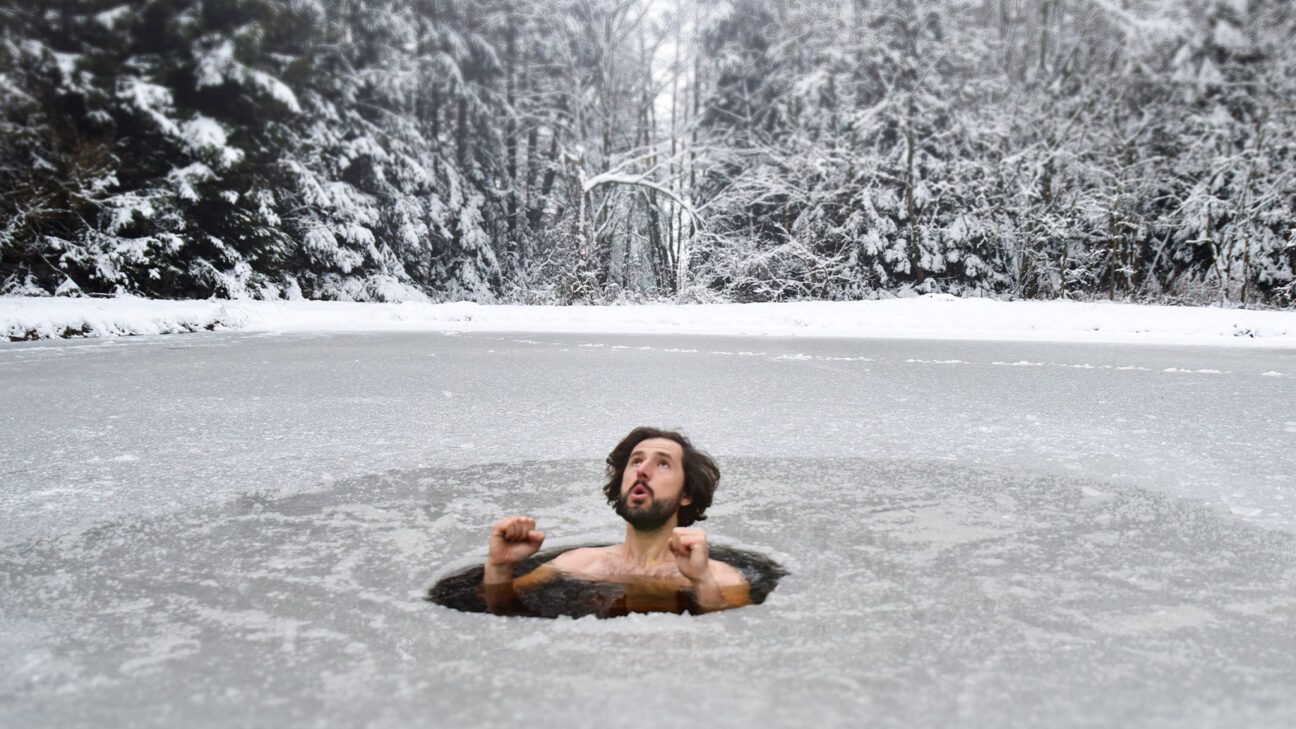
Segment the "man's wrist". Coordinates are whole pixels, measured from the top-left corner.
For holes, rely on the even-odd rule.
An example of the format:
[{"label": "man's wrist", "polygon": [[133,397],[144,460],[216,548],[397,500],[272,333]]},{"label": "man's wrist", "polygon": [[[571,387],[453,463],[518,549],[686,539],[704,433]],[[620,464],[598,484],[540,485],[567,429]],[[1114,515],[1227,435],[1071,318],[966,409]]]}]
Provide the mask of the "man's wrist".
[{"label": "man's wrist", "polygon": [[483,583],[488,584],[507,583],[513,581],[514,565],[510,564],[494,564],[488,562],[485,566],[483,577]]}]

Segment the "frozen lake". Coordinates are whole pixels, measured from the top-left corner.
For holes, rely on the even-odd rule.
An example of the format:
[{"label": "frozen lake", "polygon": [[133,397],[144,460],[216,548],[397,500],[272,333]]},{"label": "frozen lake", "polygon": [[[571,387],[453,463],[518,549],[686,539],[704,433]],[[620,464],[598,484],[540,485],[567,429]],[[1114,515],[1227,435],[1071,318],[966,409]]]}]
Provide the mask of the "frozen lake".
[{"label": "frozen lake", "polygon": [[[494,725],[519,718],[537,726],[629,726],[650,715],[731,725],[1040,726],[1292,726],[1296,707],[1296,351],[1027,343],[529,334],[200,335],[0,346],[5,398],[0,434],[0,726],[403,724]],[[775,556],[791,571],[764,605],[696,618],[655,614],[607,621],[539,621],[457,613],[420,600],[432,579],[482,556],[489,523],[506,513],[532,513],[557,544],[617,538],[617,521],[598,493],[602,457],[636,424],[681,426],[720,462],[724,478],[705,526],[715,539]]]}]

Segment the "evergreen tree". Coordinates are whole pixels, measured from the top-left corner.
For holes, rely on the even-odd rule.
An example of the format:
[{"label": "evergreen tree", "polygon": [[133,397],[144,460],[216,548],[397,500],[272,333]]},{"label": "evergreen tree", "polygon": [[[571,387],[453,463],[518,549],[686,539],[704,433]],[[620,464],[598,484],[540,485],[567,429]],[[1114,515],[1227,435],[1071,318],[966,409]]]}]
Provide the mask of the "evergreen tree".
[{"label": "evergreen tree", "polygon": [[902,0],[742,0],[669,4],[636,0],[65,0],[47,7],[0,0],[0,292],[69,295],[126,292],[159,297],[297,297],[356,300],[458,299],[566,303],[662,298],[739,301],[861,297],[933,291],[1025,297],[1094,297],[1285,306],[1296,304],[1294,52],[1296,9],[1280,0],[1134,0],[1125,3]]}]

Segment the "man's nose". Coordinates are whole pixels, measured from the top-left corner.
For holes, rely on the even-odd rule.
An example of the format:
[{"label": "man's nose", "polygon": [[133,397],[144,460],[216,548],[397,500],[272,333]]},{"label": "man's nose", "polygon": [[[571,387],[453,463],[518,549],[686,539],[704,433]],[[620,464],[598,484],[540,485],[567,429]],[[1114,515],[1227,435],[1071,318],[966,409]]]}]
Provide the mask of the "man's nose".
[{"label": "man's nose", "polygon": [[647,480],[647,477],[650,472],[650,465],[648,461],[644,461],[639,464],[636,469],[636,476]]}]

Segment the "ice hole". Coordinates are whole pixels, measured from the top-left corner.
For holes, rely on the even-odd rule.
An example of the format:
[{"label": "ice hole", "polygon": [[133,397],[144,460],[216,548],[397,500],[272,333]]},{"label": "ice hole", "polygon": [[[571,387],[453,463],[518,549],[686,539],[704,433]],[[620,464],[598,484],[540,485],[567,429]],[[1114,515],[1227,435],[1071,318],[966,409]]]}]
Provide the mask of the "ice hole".
[{"label": "ice hole", "polygon": [[[683,587],[671,595],[655,595],[652,599],[635,602],[626,598],[627,584],[561,578],[517,595],[526,611],[510,613],[551,619],[566,616],[577,618],[591,615],[601,618],[619,617],[638,612],[665,612],[682,613],[694,611],[690,592]],[[721,545],[710,545],[710,557],[724,562],[739,570],[748,579],[751,604],[761,604],[787,573],[776,561],[752,551]],[[482,587],[484,565],[476,565],[440,579],[428,591],[426,599],[438,605],[466,612],[489,613]],[[516,580],[566,551],[581,547],[600,547],[606,544],[590,544],[542,551],[521,564],[515,572]]]}]

